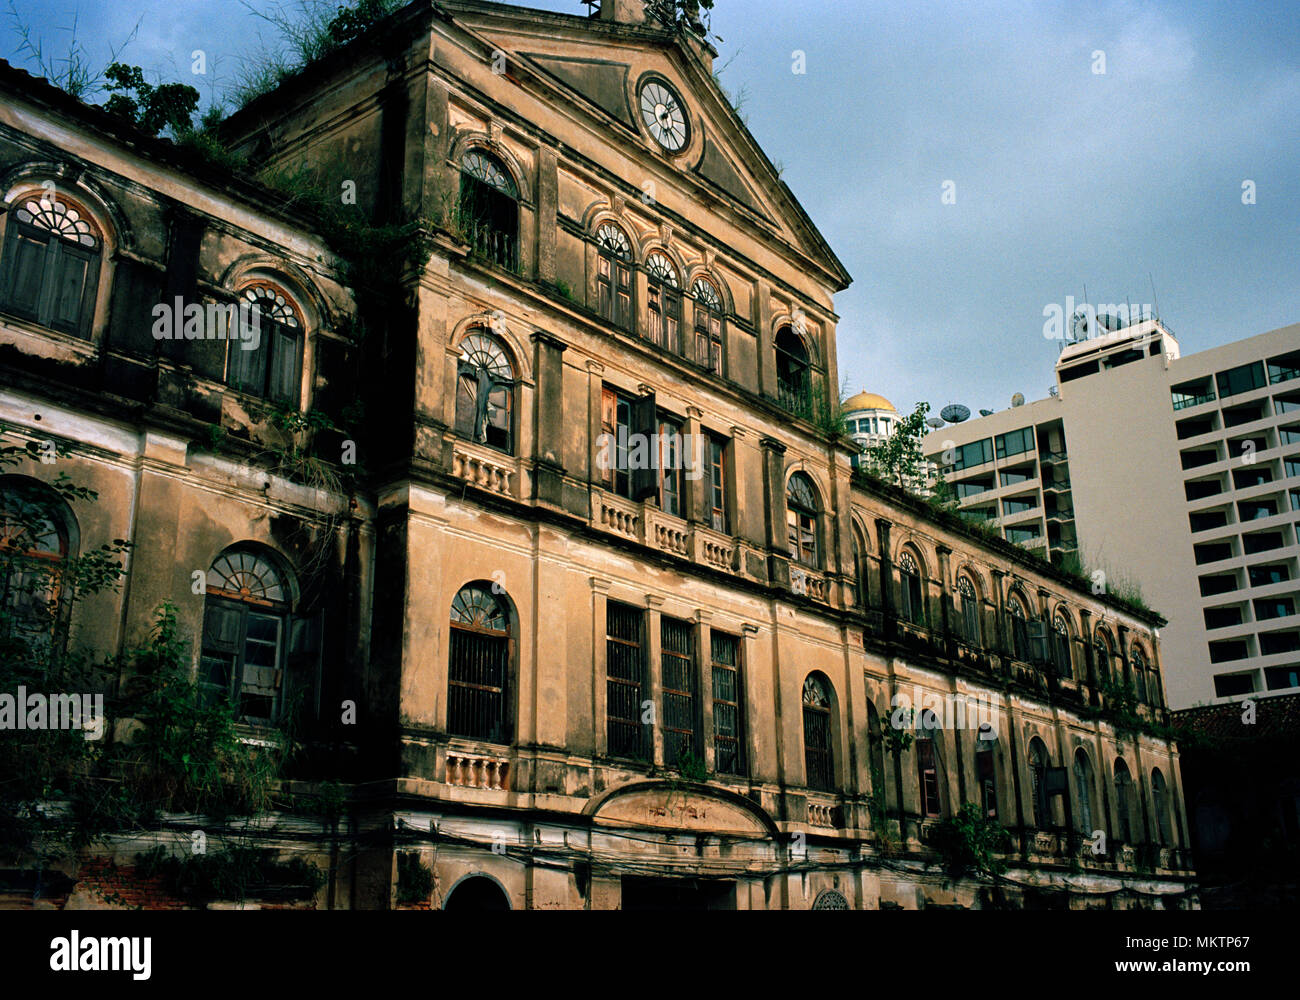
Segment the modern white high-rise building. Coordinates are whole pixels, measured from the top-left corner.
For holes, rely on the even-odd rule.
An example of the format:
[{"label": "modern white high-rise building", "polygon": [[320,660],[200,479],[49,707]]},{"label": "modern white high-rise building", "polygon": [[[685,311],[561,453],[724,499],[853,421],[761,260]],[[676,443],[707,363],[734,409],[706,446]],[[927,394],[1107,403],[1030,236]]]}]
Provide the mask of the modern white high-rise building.
[{"label": "modern white high-rise building", "polygon": [[962,510],[998,526],[1004,536],[1085,571],[1138,582],[1145,602],[1170,620],[1163,634],[1169,705],[1174,709],[1254,693],[1293,691],[1300,686],[1300,386],[1300,324],[1183,357],[1174,334],[1157,320],[1149,319],[1065,346],[1056,365],[1055,395],[935,431],[925,439],[925,449],[958,493]]}]

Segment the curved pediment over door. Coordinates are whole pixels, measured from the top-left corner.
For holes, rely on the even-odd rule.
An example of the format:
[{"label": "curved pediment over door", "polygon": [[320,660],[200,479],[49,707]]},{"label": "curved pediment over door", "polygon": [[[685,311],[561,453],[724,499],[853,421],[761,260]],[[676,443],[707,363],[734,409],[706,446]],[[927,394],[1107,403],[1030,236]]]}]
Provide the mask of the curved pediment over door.
[{"label": "curved pediment over door", "polygon": [[764,837],[777,834],[776,827],[764,811],[747,799],[700,784],[647,781],[619,787],[587,807],[595,825],[610,827],[635,827],[734,834]]}]

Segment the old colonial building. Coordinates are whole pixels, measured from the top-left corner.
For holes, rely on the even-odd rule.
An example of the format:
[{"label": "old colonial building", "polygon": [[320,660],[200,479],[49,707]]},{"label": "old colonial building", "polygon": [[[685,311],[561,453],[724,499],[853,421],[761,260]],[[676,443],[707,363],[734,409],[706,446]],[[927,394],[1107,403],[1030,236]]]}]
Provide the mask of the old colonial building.
[{"label": "old colonial building", "polygon": [[[606,908],[669,905],[737,908],[1195,905],[1177,749],[1165,736],[1158,616],[1085,590],[1032,555],[852,474],[853,444],[829,434],[817,402],[838,384],[833,298],[851,279],[716,86],[707,43],[661,24],[639,1],[607,0],[592,18],[485,3],[420,1],[232,116],[222,136],[252,164],[247,177],[145,136],[9,66],[0,71],[0,416],[7,439],[65,444],[56,468],[99,492],[97,503],[73,503],[46,542],[51,559],[118,537],[134,543],[124,587],[77,605],[71,640],[109,651],[141,643],[161,602],[176,604],[199,677],[237,705],[250,738],[270,739],[291,704],[306,727],[297,789],[329,778],[348,791],[343,820],[329,826],[298,818],[268,825],[268,843],[311,854],[330,873],[320,906],[389,908],[412,865],[432,870],[431,907]],[[285,177],[362,211],[375,225],[421,224],[432,240],[429,254],[382,275],[286,189]],[[1011,832],[1003,878],[948,877],[931,833],[968,802]],[[183,303],[259,303],[260,341],[158,338],[153,307]],[[33,490],[55,473],[35,460],[0,487]],[[1120,683],[1137,693],[1123,721],[1112,708]],[[321,462],[302,463],[298,444],[310,428]]]}]

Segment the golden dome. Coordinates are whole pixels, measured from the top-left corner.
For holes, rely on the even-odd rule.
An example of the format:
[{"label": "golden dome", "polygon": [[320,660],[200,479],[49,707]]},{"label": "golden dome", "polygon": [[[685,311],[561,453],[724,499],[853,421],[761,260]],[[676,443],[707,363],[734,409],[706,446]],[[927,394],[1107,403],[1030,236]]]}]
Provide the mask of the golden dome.
[{"label": "golden dome", "polygon": [[885,410],[897,412],[893,404],[880,395],[863,391],[849,398],[843,403],[841,408],[842,412],[850,412],[864,410]]}]

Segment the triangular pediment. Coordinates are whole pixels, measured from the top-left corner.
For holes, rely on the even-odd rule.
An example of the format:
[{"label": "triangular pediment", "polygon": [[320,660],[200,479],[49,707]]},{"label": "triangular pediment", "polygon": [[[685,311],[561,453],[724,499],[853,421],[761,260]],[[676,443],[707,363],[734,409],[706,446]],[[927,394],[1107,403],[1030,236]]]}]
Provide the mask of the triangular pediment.
[{"label": "triangular pediment", "polygon": [[635,131],[636,126],[626,97],[628,75],[631,69],[628,64],[593,58],[579,58],[539,53],[520,53],[525,57],[565,85],[583,96],[597,106]]},{"label": "triangular pediment", "polygon": [[694,173],[770,221],[770,217],[761,205],[759,200],[731,161],[727,153],[713,137],[706,131],[703,137],[700,159],[693,169]]},{"label": "triangular pediment", "polygon": [[[456,19],[495,51],[505,51],[521,72],[510,76],[526,87],[532,79],[551,89],[555,106],[569,105],[574,115],[606,126],[611,144],[621,144],[622,162],[633,145],[644,150],[646,169],[635,177],[636,186],[666,167],[679,171],[689,195],[703,188],[722,206],[730,206],[737,225],[760,229],[769,246],[788,246],[796,266],[821,270],[828,284],[845,288],[851,279],[730,104],[692,42],[671,32],[619,25],[492,4],[459,7]],[[655,147],[637,101],[645,81],[652,76],[664,81],[678,94],[689,119],[690,141],[680,153]],[[584,148],[584,157],[600,158]]]}]

